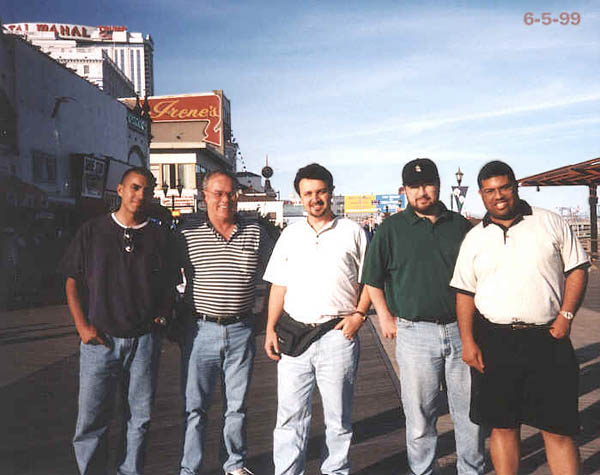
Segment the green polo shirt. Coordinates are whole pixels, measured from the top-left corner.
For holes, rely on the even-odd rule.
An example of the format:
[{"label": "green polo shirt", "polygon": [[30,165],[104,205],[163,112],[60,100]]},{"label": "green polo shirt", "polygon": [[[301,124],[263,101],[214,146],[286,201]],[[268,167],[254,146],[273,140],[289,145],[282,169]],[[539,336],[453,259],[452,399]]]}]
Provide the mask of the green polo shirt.
[{"label": "green polo shirt", "polygon": [[443,210],[435,223],[420,217],[409,207],[404,211],[388,218],[379,226],[369,247],[364,265],[361,282],[384,290],[388,307],[393,315],[410,320],[417,320],[450,322],[456,320],[455,301],[455,293],[449,286],[462,240],[471,227],[470,223],[460,214],[447,210],[442,203]]}]

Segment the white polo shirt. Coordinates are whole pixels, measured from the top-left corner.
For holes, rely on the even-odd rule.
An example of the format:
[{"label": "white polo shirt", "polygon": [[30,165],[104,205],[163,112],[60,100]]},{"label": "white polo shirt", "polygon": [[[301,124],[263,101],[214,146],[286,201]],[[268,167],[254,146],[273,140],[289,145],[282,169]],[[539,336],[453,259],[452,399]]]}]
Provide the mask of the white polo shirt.
[{"label": "white polo shirt", "polygon": [[322,323],[337,316],[350,313],[356,309],[359,291],[359,280],[367,246],[367,238],[361,227],[349,219],[336,217],[317,232],[304,220],[290,225],[283,231],[276,244],[266,269],[263,279],[277,285],[286,287],[284,310],[293,318],[304,323]]},{"label": "white polo shirt", "polygon": [[522,202],[525,212],[522,219],[506,229],[486,219],[470,231],[462,243],[450,287],[474,294],[476,307],[485,318],[494,323],[507,324],[516,320],[536,324],[545,324],[557,317],[563,299],[565,275],[570,270],[589,263],[589,258],[565,221],[558,215],[544,209],[532,207]]}]

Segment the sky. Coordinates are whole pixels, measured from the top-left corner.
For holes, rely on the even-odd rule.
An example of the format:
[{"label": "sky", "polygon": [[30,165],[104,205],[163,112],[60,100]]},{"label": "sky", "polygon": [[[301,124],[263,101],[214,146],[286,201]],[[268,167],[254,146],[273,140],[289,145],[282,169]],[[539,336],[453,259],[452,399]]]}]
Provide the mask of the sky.
[{"label": "sky", "polygon": [[[1,22],[52,22],[91,25],[121,25],[152,36],[155,46],[154,67],[156,95],[192,93],[222,89],[232,104],[232,129],[244,158],[237,165],[259,174],[267,156],[274,173],[271,183],[286,199],[293,191],[293,178],[298,168],[314,161],[323,164],[333,173],[337,194],[382,194],[398,192],[403,164],[417,157],[429,157],[438,164],[442,184],[441,197],[447,204],[458,166],[464,172],[463,185],[470,186],[463,211],[479,217],[485,212],[477,192],[477,174],[482,165],[497,158],[510,164],[519,178],[600,156],[600,1],[535,1],[313,1],[97,0],[85,3],[79,0],[0,0]],[[557,211],[558,206],[588,210],[586,187],[544,187],[539,191],[523,187],[519,194],[531,204]],[[569,24],[525,25],[524,16],[529,11],[538,19],[545,11],[558,20],[562,12],[569,13]]]}]

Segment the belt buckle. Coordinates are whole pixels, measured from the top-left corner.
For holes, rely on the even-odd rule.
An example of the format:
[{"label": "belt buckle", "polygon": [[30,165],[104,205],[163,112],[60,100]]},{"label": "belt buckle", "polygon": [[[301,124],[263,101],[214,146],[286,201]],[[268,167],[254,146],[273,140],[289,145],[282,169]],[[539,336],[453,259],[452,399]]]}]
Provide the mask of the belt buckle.
[{"label": "belt buckle", "polygon": [[220,325],[221,325],[223,320],[224,320],[224,317],[220,316],[218,316],[215,318],[215,322]]},{"label": "belt buckle", "polygon": [[520,330],[525,329],[530,327],[531,326],[525,323],[512,323],[511,325],[511,329],[516,330]]}]

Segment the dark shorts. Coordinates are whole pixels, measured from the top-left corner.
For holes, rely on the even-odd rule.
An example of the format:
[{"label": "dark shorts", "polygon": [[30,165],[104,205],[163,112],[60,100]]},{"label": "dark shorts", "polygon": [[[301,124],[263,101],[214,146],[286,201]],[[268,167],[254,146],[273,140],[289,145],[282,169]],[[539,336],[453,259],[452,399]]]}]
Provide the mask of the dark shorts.
[{"label": "dark shorts", "polygon": [[579,432],[580,424],[578,410],[579,367],[569,338],[555,340],[547,329],[526,329],[514,330],[508,327],[491,324],[483,319],[477,319],[475,326],[475,338],[482,352],[485,369],[484,375],[472,369],[472,392],[470,417],[474,423],[493,428],[517,428],[522,423],[553,433],[573,436]]}]

